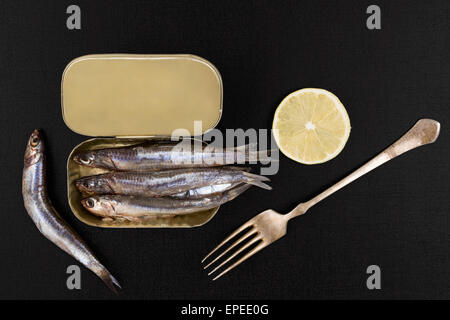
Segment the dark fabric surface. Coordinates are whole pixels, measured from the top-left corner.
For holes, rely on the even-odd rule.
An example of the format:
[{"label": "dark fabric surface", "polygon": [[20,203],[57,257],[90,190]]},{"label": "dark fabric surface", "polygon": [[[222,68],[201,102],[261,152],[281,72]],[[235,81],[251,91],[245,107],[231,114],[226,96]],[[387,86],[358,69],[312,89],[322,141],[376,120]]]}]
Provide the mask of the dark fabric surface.
[{"label": "dark fabric surface", "polygon": [[[76,1],[82,12],[82,30],[70,31],[66,29],[66,8],[72,1],[0,1],[0,125],[1,129],[0,204],[0,298],[39,298],[70,299],[115,298],[95,275],[82,268],[82,291],[66,290],[66,270],[75,260],[57,248],[39,233],[24,209],[21,194],[21,176],[25,143],[33,128],[42,128],[47,142],[49,192],[56,209],[79,232],[124,287],[119,298],[166,299],[233,299],[450,298],[449,141],[447,130],[450,96],[449,1],[375,1],[382,11],[382,30],[371,31],[366,28],[366,9],[373,1]],[[246,194],[223,206],[215,218],[201,228],[116,230],[92,228],[77,220],[71,212],[66,199],[66,159],[73,147],[87,138],[70,131],[63,123],[60,106],[60,80],[65,65],[75,57],[92,53],[192,53],[210,60],[220,70],[224,83],[224,114],[217,128],[270,128],[275,108],[285,95],[302,87],[320,87],[334,92],[347,108],[352,124],[352,131],[347,146],[337,158],[322,165],[303,166],[281,156],[279,173],[272,177],[273,192],[252,188]],[[220,281],[211,282],[200,266],[201,258],[230,232],[254,215],[269,207],[285,213],[298,203],[308,199],[358,167],[396,139],[422,117],[434,118],[442,123],[441,136],[435,144],[417,149],[377,169],[316,206],[306,215],[290,222],[287,236],[251,259]],[[366,287],[366,267],[372,264],[380,265],[382,272],[382,290],[369,291]]]}]

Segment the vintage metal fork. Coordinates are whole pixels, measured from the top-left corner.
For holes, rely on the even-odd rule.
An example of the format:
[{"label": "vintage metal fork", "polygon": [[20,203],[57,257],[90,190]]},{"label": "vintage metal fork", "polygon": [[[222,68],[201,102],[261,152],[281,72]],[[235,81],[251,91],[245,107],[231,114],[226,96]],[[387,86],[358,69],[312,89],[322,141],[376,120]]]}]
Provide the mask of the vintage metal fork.
[{"label": "vintage metal fork", "polygon": [[[403,153],[420,146],[435,142],[439,134],[440,128],[439,122],[429,119],[421,119],[407,132],[397,141],[364,165],[352,173],[307,202],[301,203],[288,214],[281,214],[271,209],[264,211],[253,218],[240,227],[223,241],[202,260],[203,264],[215,252],[233,238],[247,230],[242,236],[219,254],[214,259],[204,266],[204,270],[213,265],[218,265],[207,274],[209,275],[216,274],[219,270],[223,270],[212,279],[216,280],[254,254],[282,237],[286,234],[287,223],[291,219],[303,214],[310,208],[319,202],[345,186],[360,177],[379,166]],[[224,269],[225,264],[234,262],[233,263]],[[234,247],[236,251],[231,251]],[[244,254],[240,258],[239,254]],[[233,262],[234,258],[238,260]],[[245,252],[246,249],[250,251]]]}]

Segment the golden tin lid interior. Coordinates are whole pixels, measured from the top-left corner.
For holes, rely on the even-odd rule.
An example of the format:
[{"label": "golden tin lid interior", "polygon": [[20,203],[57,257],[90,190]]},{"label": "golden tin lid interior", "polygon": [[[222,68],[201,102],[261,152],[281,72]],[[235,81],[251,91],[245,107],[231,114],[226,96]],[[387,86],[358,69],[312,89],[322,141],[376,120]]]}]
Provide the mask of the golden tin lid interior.
[{"label": "golden tin lid interior", "polygon": [[222,81],[218,70],[209,62],[199,57],[190,55],[111,55],[102,54],[79,57],[68,64],[63,74],[61,88],[63,117],[66,124],[72,131],[89,136],[140,136],[171,135],[175,129],[185,129],[194,136],[194,121],[202,121],[202,132],[195,132],[195,134],[203,133],[214,127],[220,119],[222,111]]}]

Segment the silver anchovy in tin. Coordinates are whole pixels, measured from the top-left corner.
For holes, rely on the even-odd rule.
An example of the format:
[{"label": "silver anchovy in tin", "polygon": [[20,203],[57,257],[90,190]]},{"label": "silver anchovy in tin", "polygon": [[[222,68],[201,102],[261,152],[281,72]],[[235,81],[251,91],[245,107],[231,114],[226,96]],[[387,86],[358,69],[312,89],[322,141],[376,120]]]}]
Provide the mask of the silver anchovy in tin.
[{"label": "silver anchovy in tin", "polygon": [[120,289],[120,284],[100,262],[82,239],[59,214],[52,205],[47,193],[46,182],[46,170],[44,150],[44,144],[39,132],[36,129],[31,135],[27,144],[24,160],[24,165],[22,183],[22,190],[24,205],[29,215],[41,233],[60,248],[72,256],[82,264],[99,276],[112,291],[117,292],[115,285]]},{"label": "silver anchovy in tin", "polygon": [[147,171],[179,168],[200,167],[210,167],[227,165],[231,164],[260,161],[265,162],[270,161],[269,151],[256,151],[256,144],[251,144],[233,148],[216,148],[206,145],[197,145],[191,140],[180,142],[158,140],[156,143],[152,142],[126,147],[110,148],[87,151],[80,152],[74,155],[73,160],[80,165],[117,171]]},{"label": "silver anchovy in tin", "polygon": [[152,198],[120,195],[98,195],[89,197],[81,201],[82,204],[89,212],[106,220],[120,220],[139,221],[154,217],[167,217],[192,213],[214,208],[234,199],[250,187],[247,183],[217,195],[195,199],[177,199],[169,197]]},{"label": "silver anchovy in tin", "polygon": [[[269,181],[269,178],[262,176],[250,173],[248,168],[226,167],[212,167],[210,168],[192,168],[168,170],[148,172],[110,172],[105,174],[83,177],[77,180],[75,183],[78,189],[85,194],[114,194],[156,197],[166,196],[179,193],[185,192],[192,189],[214,185],[246,183],[270,190],[272,188],[262,181]],[[210,188],[211,195],[218,192]],[[201,191],[207,196],[206,188]]]}]

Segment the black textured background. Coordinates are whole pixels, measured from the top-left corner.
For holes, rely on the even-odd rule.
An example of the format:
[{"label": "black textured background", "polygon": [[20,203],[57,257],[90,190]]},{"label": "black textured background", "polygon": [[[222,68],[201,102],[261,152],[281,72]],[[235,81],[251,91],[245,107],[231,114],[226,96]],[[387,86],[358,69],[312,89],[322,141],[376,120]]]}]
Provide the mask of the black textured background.
[{"label": "black textured background", "polygon": [[[40,235],[24,209],[21,194],[21,177],[23,154],[27,137],[34,128],[43,128],[48,146],[49,192],[56,208],[80,233],[124,287],[119,298],[170,299],[194,299],[403,298],[450,298],[449,141],[447,132],[450,96],[449,35],[450,5],[447,1],[196,1],[0,1],[0,179],[0,298],[115,298],[94,274],[82,268],[82,291],[70,291],[65,288],[66,267],[76,262]],[[218,128],[270,128],[275,108],[285,95],[302,87],[321,87],[334,92],[346,106],[352,123],[352,132],[347,145],[339,157],[323,165],[303,166],[282,156],[279,173],[272,178],[274,190],[270,192],[254,188],[234,201],[223,206],[216,217],[205,226],[194,229],[165,229],[105,230],[84,225],[73,216],[66,200],[66,158],[74,146],[87,138],[70,131],[63,122],[60,107],[60,78],[65,65],[75,57],[92,53],[192,53],[210,60],[220,70],[224,83],[224,113]],[[362,164],[397,138],[422,117],[434,118],[442,123],[441,136],[435,144],[415,150],[365,176],[313,208],[310,213],[291,222],[286,237],[257,255],[220,281],[210,282],[200,266],[200,258],[235,228],[267,207],[286,212],[299,202],[308,199]],[[381,6],[383,30],[371,31],[366,28],[366,8],[373,2]],[[382,291],[366,290],[366,267],[373,263],[382,268]],[[66,28],[66,7],[71,4],[80,5],[82,13],[82,30],[70,31]]]}]

